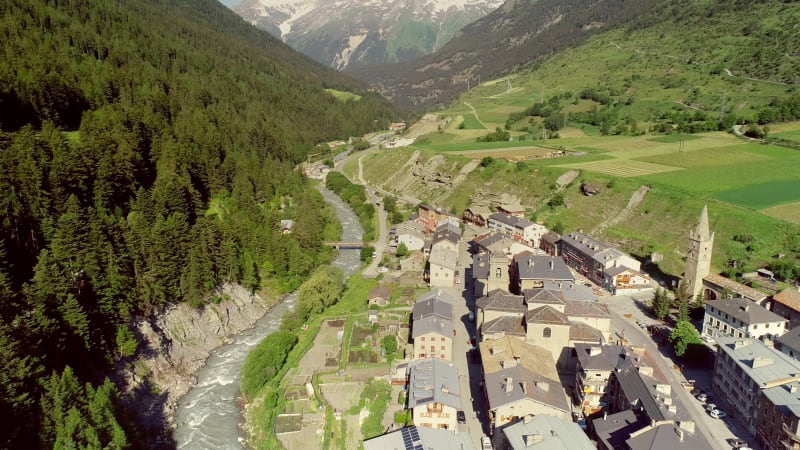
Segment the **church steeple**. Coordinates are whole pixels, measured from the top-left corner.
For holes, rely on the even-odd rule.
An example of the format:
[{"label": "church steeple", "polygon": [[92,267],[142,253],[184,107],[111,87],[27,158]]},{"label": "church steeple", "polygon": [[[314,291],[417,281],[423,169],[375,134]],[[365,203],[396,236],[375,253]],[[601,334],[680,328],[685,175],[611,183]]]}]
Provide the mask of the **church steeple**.
[{"label": "church steeple", "polygon": [[684,275],[690,293],[695,297],[702,292],[703,278],[710,274],[711,255],[713,248],[714,233],[710,232],[707,205],[704,205],[697,227],[689,234],[689,247],[686,257],[686,267]]}]

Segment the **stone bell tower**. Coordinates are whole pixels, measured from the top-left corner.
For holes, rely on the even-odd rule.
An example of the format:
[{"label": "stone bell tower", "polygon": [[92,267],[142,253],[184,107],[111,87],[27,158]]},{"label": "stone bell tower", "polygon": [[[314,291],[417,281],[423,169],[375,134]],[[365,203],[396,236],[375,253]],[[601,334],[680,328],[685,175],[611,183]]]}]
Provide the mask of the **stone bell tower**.
[{"label": "stone bell tower", "polygon": [[702,292],[703,282],[703,278],[710,274],[711,262],[711,258],[713,247],[714,233],[710,233],[708,217],[707,204],[703,208],[698,225],[689,235],[689,246],[686,257],[686,263],[684,277],[688,290],[694,298]]}]

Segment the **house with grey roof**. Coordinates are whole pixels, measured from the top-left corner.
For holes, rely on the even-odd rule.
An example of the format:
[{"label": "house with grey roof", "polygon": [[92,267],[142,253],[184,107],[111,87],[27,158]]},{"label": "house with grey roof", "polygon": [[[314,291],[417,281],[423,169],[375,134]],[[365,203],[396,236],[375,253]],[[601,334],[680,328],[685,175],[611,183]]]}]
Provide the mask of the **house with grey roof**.
[{"label": "house with grey roof", "polygon": [[490,412],[490,421],[493,429],[499,429],[528,415],[549,415],[565,420],[570,418],[570,409],[565,392],[559,381],[547,378],[537,374],[524,366],[518,365],[486,374],[484,388]]},{"label": "house with grey roof", "polygon": [[612,295],[624,295],[653,290],[654,285],[649,278],[642,273],[623,265],[609,268],[604,271],[605,283],[602,285],[607,286]]},{"label": "house with grey roof", "polygon": [[489,216],[487,223],[489,229],[509,236],[513,239],[522,241],[535,248],[539,248],[540,239],[548,230],[544,226],[523,218],[505,214],[498,212]]},{"label": "house with grey roof", "polygon": [[488,340],[497,339],[509,336],[525,341],[527,335],[526,332],[525,321],[523,317],[507,316],[502,316],[483,323],[480,329],[481,339]]},{"label": "house with grey roof", "polygon": [[562,291],[562,294],[565,300],[575,300],[598,301],[598,298],[593,291],[593,289],[577,282],[551,281],[545,281],[543,287],[546,289]]},{"label": "house with grey roof", "polygon": [[477,319],[477,324],[479,329],[483,323],[491,321],[504,316],[509,316],[518,318],[522,318],[525,314],[527,310],[523,296],[511,294],[501,289],[495,289],[488,293],[488,295],[481,297],[476,300],[476,305],[479,311]]},{"label": "house with grey roof", "polygon": [[408,408],[412,410],[412,418],[416,426],[452,430],[456,430],[456,412],[462,409],[459,387],[458,370],[452,363],[440,359],[430,358],[416,362],[410,366],[409,373],[408,398]]},{"label": "house with grey roof", "polygon": [[776,294],[774,294],[772,300],[768,302],[770,305],[769,309],[775,313],[789,320],[789,328],[793,329],[800,326],[800,286],[793,286],[787,288]]},{"label": "house with grey roof", "polygon": [[466,209],[463,214],[463,220],[474,224],[480,227],[486,226],[488,218],[492,213],[488,207],[484,206],[477,205],[473,205]]},{"label": "house with grey roof", "polygon": [[453,332],[454,328],[451,320],[434,315],[430,315],[413,321],[411,335],[413,343],[413,359],[436,358],[452,361],[453,337]]},{"label": "house with grey roof", "polygon": [[607,403],[607,392],[616,368],[627,352],[624,347],[617,345],[603,345],[581,343],[574,343],[577,360],[575,375],[575,394],[585,415],[590,415],[600,410],[603,405]]},{"label": "house with grey roof", "polygon": [[709,336],[715,338],[721,335],[725,335],[737,338],[754,338],[771,342],[785,333],[788,328],[788,320],[747,299],[739,297],[730,299],[716,300],[710,300],[705,303],[705,315],[703,321],[702,335]]},{"label": "house with grey roof", "polygon": [[713,448],[704,437],[695,430],[694,422],[686,422],[680,421],[666,420],[664,421],[656,422],[634,432],[630,436],[625,442],[625,446],[620,448],[628,450],[672,450],[677,449],[710,450]]},{"label": "house with grey roof", "polygon": [[363,450],[395,450],[444,449],[477,450],[470,434],[466,432],[454,432],[449,430],[421,427],[411,426],[394,431],[363,441]]},{"label": "house with grey roof", "polygon": [[516,256],[511,266],[512,272],[511,271],[512,286],[516,293],[521,293],[527,289],[540,288],[544,286],[545,281],[558,282],[574,282],[575,278],[562,258],[551,256],[539,256],[531,254],[521,254]]},{"label": "house with grey roof", "polygon": [[554,256],[558,256],[558,242],[560,239],[560,235],[551,231],[544,234],[540,239],[540,243],[539,248],[548,255]]},{"label": "house with grey roof", "polygon": [[396,237],[397,245],[403,243],[409,251],[421,250],[425,247],[426,239],[423,225],[415,221],[409,221],[396,225]]},{"label": "house with grey roof", "polygon": [[487,285],[490,274],[490,254],[486,253],[475,253],[472,258],[473,295],[476,298],[487,295],[488,291]]},{"label": "house with grey roof", "polygon": [[775,348],[785,354],[797,360],[800,360],[800,327],[793,328],[775,340]]},{"label": "house with grey roof", "polygon": [[482,340],[479,344],[483,372],[484,374],[496,372],[504,368],[508,368],[520,365],[537,374],[550,379],[560,379],[550,352],[542,348],[509,336],[492,340]]},{"label": "house with grey roof", "polygon": [[581,232],[576,231],[560,237],[559,244],[559,255],[564,258],[566,264],[598,285],[610,291],[612,287],[606,283],[606,271],[621,266],[627,267],[640,273],[641,269],[640,262],[627,254]]},{"label": "house with grey roof", "polygon": [[431,315],[435,315],[441,318],[452,320],[452,308],[454,300],[450,295],[439,289],[434,289],[418,297],[412,308],[412,321],[416,321],[420,319]]},{"label": "house with grey roof", "polygon": [[715,403],[737,417],[750,433],[755,435],[757,443],[764,449],[784,449],[784,444],[789,444],[792,448],[800,443],[800,362],[756,339],[736,338],[721,334],[717,339],[718,348],[714,366],[712,385],[717,395]]},{"label": "house with grey roof", "polygon": [[576,450],[595,450],[595,446],[577,424],[569,420],[561,419],[547,415],[528,416],[519,421],[502,429],[495,441],[494,447],[498,449],[529,450],[559,450],[563,449]]},{"label": "house with grey roof", "polygon": [[598,450],[616,450],[625,449],[627,446],[626,440],[634,433],[650,425],[651,421],[642,412],[629,409],[612,414],[605,414],[592,420],[592,426]]}]

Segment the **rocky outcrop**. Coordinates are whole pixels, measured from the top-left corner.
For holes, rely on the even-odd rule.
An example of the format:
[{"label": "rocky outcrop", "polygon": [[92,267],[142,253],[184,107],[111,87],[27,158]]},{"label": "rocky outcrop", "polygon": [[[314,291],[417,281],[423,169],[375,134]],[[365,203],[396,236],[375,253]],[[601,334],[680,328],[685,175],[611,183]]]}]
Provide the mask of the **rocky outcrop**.
[{"label": "rocky outcrop", "polygon": [[159,437],[158,432],[171,429],[170,422],[179,400],[194,385],[196,372],[202,367],[212,350],[229,342],[232,336],[252,327],[258,319],[264,315],[270,305],[259,296],[250,294],[242,285],[225,284],[218,293],[222,301],[197,308],[184,303],[171,305],[137,321],[136,330],[139,346],[136,360],[123,365],[118,369],[119,384],[125,398],[141,416],[141,421],[148,429],[143,432],[154,431],[150,448],[155,448],[169,440],[168,436]]}]

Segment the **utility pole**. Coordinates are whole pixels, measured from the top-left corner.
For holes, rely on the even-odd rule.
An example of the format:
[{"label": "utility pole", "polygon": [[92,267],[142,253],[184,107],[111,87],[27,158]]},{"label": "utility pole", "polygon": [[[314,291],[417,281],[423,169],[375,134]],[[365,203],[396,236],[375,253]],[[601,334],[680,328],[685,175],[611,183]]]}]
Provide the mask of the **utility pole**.
[{"label": "utility pole", "polygon": [[720,109],[719,120],[721,123],[725,115],[726,104],[727,90],[724,90],[723,92]]}]

